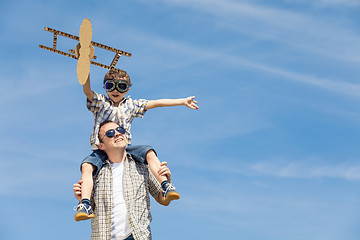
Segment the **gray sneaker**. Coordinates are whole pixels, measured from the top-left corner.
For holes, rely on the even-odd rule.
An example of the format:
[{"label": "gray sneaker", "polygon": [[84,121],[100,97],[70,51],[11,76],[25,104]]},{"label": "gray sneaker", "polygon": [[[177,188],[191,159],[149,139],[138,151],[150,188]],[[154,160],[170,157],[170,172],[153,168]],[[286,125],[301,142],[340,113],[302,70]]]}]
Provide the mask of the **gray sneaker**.
[{"label": "gray sneaker", "polygon": [[176,189],[171,183],[166,186],[166,191],[162,190],[162,194],[166,201],[170,201],[180,199],[180,197],[179,193],[174,189]]},{"label": "gray sneaker", "polygon": [[74,210],[77,212],[74,217],[76,222],[77,221],[86,220],[94,217],[94,214],[92,209],[91,206],[85,204],[79,203],[78,205],[74,207]]}]

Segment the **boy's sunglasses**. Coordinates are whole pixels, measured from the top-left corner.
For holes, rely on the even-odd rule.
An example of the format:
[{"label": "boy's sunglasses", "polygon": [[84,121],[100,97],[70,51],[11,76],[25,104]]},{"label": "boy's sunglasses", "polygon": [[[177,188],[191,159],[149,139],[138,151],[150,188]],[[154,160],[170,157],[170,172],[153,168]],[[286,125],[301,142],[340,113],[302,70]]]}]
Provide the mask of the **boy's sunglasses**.
[{"label": "boy's sunglasses", "polygon": [[115,130],[121,134],[125,134],[125,129],[122,127],[120,126],[114,129],[111,129],[107,131],[106,132],[103,138],[99,140],[101,141],[99,142],[102,142],[105,137],[111,138],[115,136]]},{"label": "boy's sunglasses", "polygon": [[104,87],[107,92],[111,92],[115,90],[115,88],[118,92],[123,93],[127,91],[130,86],[130,84],[124,80],[119,80],[109,79],[105,81],[104,86]]}]

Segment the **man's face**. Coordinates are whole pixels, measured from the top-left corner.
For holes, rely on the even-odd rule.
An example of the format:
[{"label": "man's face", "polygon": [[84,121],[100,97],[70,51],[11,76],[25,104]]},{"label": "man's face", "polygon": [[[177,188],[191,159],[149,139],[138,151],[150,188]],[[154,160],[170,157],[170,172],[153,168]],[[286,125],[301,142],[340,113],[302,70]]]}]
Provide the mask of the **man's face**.
[{"label": "man's face", "polygon": [[[119,127],[119,125],[113,122],[109,122],[101,127],[99,132],[99,136],[102,141],[99,145],[99,148],[105,151],[116,148],[125,148],[127,145],[127,139],[125,134],[122,134],[115,129]],[[106,132],[113,130],[115,133],[113,137],[110,137],[106,136]]]}]

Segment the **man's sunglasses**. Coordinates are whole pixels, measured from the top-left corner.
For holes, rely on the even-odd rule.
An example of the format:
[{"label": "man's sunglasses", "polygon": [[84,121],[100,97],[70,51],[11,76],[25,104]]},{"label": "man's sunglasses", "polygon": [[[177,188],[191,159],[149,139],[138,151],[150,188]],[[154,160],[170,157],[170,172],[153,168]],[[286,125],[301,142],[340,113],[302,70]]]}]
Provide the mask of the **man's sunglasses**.
[{"label": "man's sunglasses", "polygon": [[124,80],[119,80],[109,79],[105,81],[104,86],[104,87],[107,92],[111,92],[115,90],[115,88],[118,92],[123,93],[127,91],[129,89],[130,85],[129,83]]},{"label": "man's sunglasses", "polygon": [[105,137],[111,138],[115,136],[115,130],[121,134],[125,134],[125,129],[122,127],[120,126],[114,129],[111,129],[107,131],[106,132],[103,138],[99,140],[101,141],[99,142],[102,142]]}]

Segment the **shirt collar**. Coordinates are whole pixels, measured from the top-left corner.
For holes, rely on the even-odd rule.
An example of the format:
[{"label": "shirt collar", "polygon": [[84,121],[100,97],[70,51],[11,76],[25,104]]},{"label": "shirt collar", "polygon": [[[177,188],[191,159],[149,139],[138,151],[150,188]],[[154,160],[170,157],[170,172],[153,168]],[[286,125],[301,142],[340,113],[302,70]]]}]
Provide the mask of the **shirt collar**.
[{"label": "shirt collar", "polygon": [[[134,159],[133,159],[131,154],[127,152],[126,154],[126,158],[125,161],[134,161]],[[104,164],[109,164],[110,166],[111,163],[108,157],[106,155],[106,158],[104,160]]]},{"label": "shirt collar", "polygon": [[[123,103],[130,98],[130,95],[125,97],[120,101],[119,105]],[[107,99],[111,102],[111,105],[114,105],[114,102],[107,96],[106,95]]]}]

